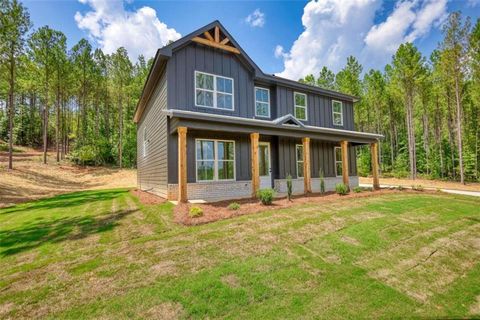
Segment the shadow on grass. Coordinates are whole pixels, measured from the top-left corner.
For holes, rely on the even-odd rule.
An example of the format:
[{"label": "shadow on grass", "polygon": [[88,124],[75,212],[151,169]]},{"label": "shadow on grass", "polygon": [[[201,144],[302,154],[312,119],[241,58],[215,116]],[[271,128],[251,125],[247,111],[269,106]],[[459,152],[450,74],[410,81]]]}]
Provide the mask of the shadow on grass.
[{"label": "shadow on grass", "polygon": [[138,210],[122,210],[104,215],[98,218],[90,216],[78,217],[66,217],[49,221],[40,221],[23,224],[24,226],[11,230],[0,231],[0,255],[7,256],[15,254],[50,243],[56,243],[68,240],[82,239],[92,234],[99,233],[111,230],[118,225],[118,221]]},{"label": "shadow on grass", "polygon": [[67,208],[99,201],[111,200],[119,197],[128,192],[128,189],[120,189],[116,190],[97,190],[76,192],[60,195],[50,198],[17,205],[0,210],[0,214],[19,213],[32,210]]}]

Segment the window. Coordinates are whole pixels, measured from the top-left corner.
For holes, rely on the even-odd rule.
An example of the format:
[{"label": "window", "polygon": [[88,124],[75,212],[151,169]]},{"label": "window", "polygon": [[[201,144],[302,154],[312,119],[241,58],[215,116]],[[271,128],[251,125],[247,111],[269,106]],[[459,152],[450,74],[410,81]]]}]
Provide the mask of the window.
[{"label": "window", "polygon": [[211,140],[196,140],[196,181],[203,181],[234,180],[235,180],[235,146],[233,141]]},{"label": "window", "polygon": [[226,110],[234,110],[233,93],[233,79],[195,71],[195,106],[215,108]]},{"label": "window", "polygon": [[269,89],[260,88],[256,87],[255,90],[255,115],[261,117],[270,117],[270,93]]},{"label": "window", "polygon": [[147,134],[146,125],[143,129],[143,156],[145,157],[147,154],[147,147],[148,143]]},{"label": "window", "polygon": [[296,157],[297,173],[297,177],[300,178],[304,176],[304,175],[303,168],[304,170],[303,163],[304,163],[303,158],[303,146],[304,145],[298,144],[296,146]]},{"label": "window", "polygon": [[295,107],[294,114],[295,112],[295,117],[300,120],[307,120],[307,98],[306,94],[295,92],[294,95],[294,101]]},{"label": "window", "polygon": [[342,160],[342,152],[340,147],[335,147],[335,164],[336,176],[342,176],[343,167]]},{"label": "window", "polygon": [[333,100],[332,103],[332,104],[333,124],[339,126],[343,126],[343,104],[342,102]]}]

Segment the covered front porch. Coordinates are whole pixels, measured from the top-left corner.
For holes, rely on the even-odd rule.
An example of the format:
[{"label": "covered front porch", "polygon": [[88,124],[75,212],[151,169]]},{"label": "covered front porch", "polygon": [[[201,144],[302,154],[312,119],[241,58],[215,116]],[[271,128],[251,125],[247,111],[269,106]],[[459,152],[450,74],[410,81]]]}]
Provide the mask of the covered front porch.
[{"label": "covered front porch", "polygon": [[[203,119],[193,112],[183,111],[176,113],[170,109],[170,138],[176,141],[169,152],[170,163],[178,167],[168,169],[173,172],[168,181],[172,187],[168,197],[182,202],[201,198],[204,193],[208,198],[231,199],[246,197],[255,197],[258,189],[271,187],[281,193],[286,192],[286,179],[289,174],[292,178],[294,193],[304,193],[319,192],[320,175],[323,175],[328,190],[332,190],[336,184],[342,182],[351,187],[358,185],[358,178],[356,169],[355,146],[369,144],[372,155],[372,172],[374,189],[379,188],[378,169],[378,138],[381,136],[350,131],[326,128],[310,127],[299,124],[294,119],[286,117],[283,122],[276,122],[253,119],[244,119],[247,123],[230,122],[232,117],[224,117],[216,115],[207,115]],[[224,149],[233,148],[230,156],[225,157]],[[200,152],[213,155],[199,157]],[[217,157],[222,158],[216,163],[212,161]],[[206,163],[207,171],[202,170]]]}]

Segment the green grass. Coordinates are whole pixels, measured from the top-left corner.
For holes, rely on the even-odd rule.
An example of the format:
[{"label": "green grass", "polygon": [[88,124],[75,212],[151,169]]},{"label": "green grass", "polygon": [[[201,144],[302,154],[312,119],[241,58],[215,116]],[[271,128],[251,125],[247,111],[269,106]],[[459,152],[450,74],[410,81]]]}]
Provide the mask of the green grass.
[{"label": "green grass", "polygon": [[0,318],[57,318],[78,319],[105,318],[232,318],[236,319],[317,318],[365,318],[480,317],[480,199],[452,195],[400,193],[360,199],[342,199],[335,203],[307,204],[281,210],[271,210],[261,213],[194,227],[185,227],[173,223],[172,204],[143,206],[126,190],[104,190],[73,193],[24,204],[0,210]]}]

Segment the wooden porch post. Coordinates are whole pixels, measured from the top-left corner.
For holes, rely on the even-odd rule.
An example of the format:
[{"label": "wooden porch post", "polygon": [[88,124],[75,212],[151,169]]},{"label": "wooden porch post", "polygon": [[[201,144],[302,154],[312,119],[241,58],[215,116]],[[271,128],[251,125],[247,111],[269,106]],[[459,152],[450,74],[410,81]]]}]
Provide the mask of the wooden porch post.
[{"label": "wooden porch post", "polygon": [[256,194],[259,188],[260,181],[259,180],[259,165],[258,155],[259,137],[259,133],[252,133],[250,134],[251,146],[251,163],[252,185],[252,198],[256,197]]},{"label": "wooden porch post", "polygon": [[343,183],[349,187],[349,176],[348,157],[348,141],[341,141],[342,164],[342,171]]},{"label": "wooden porch post", "polygon": [[311,181],[310,150],[310,138],[306,137],[302,139],[303,145],[303,161],[304,183],[304,193],[310,193],[311,191]]},{"label": "wooden porch post", "polygon": [[372,169],[373,183],[373,187],[376,191],[380,189],[379,178],[379,174],[378,170],[379,166],[378,161],[378,142],[376,142],[370,144],[371,153]]},{"label": "wooden porch post", "polygon": [[187,202],[187,143],[186,139],[187,129],[186,127],[177,127],[178,137],[178,202]]}]

